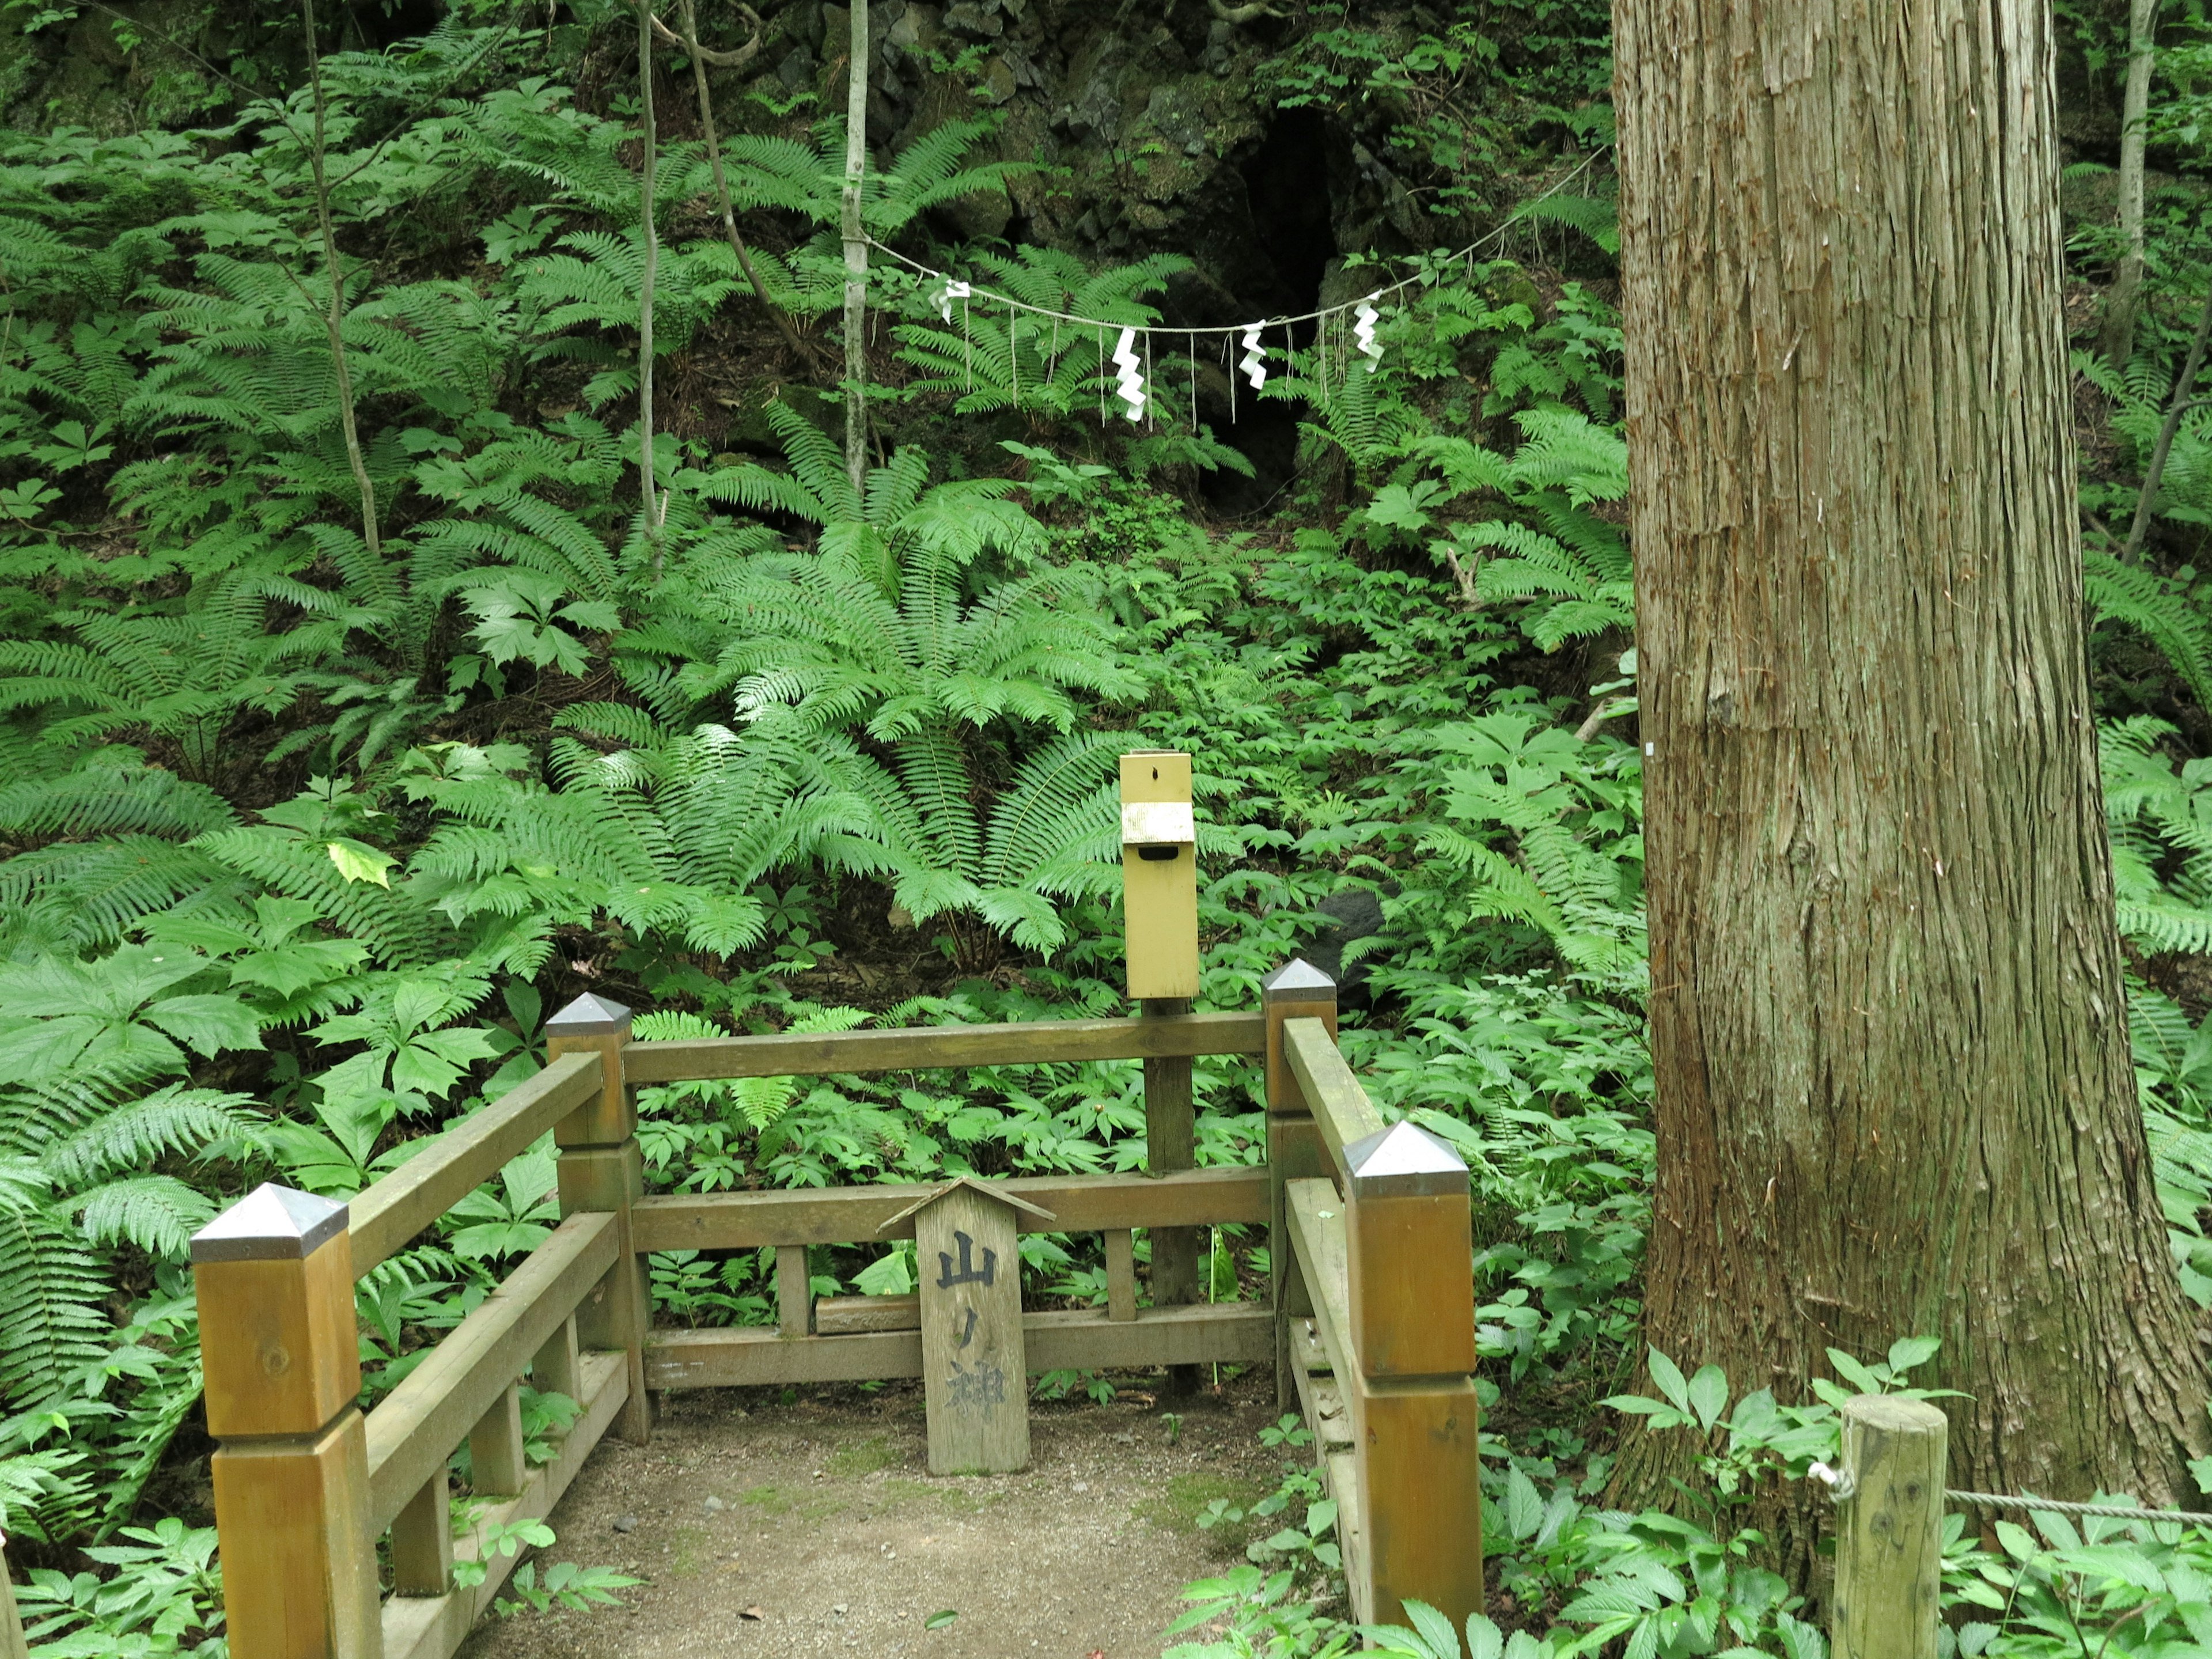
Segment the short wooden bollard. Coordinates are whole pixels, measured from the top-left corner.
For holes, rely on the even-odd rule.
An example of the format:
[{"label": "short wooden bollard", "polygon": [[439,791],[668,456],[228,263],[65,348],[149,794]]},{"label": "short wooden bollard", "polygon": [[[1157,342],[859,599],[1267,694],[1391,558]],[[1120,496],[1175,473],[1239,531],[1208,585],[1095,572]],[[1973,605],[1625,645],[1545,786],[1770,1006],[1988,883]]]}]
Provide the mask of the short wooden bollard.
[{"label": "short wooden bollard", "polygon": [[1833,1659],[1936,1659],[1938,1650],[1943,1503],[1947,1463],[1947,1421],[1942,1411],[1924,1401],[1863,1395],[1847,1402],[1842,1411],[1842,1498],[1831,1634]]},{"label": "short wooden bollard", "polygon": [[211,1461],[215,1506],[222,1545],[228,1637],[234,1659],[381,1659],[382,1642],[364,1421],[356,1402],[361,1386],[347,1206],[270,1184],[260,1187],[191,1238],[191,1255],[202,1338],[207,1428],[221,1443]]},{"label": "short wooden bollard", "polygon": [[1027,1468],[1030,1453],[1027,1407],[1027,1371],[1014,1210],[1020,1208],[1051,1219],[1049,1213],[976,1181],[962,1176],[887,1222],[886,1228],[911,1215],[915,1231],[930,1473],[936,1474],[1010,1473]]},{"label": "short wooden bollard", "polygon": [[559,1207],[562,1218],[579,1212],[609,1212],[617,1215],[620,1255],[608,1279],[576,1312],[580,1340],[586,1348],[623,1351],[627,1358],[629,1389],[617,1428],[623,1439],[637,1445],[648,1442],[653,1413],[646,1386],[644,1349],[652,1307],[644,1261],[632,1249],[632,1206],[643,1193],[642,1154],[636,1138],[634,1091],[623,1078],[622,1051],[632,1036],[629,1008],[586,994],[578,997],[545,1022],[549,1060],[573,1052],[599,1052],[604,1059],[602,1092],[556,1126]]}]

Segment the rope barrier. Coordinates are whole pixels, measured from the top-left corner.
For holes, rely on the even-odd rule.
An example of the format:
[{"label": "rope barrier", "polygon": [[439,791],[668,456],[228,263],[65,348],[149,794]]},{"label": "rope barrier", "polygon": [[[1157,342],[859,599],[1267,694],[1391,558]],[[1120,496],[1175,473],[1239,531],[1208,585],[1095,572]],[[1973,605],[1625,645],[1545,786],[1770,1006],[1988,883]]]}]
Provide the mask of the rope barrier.
[{"label": "rope barrier", "polygon": [[[1944,1495],[1952,1501],[1994,1508],[2011,1508],[2087,1516],[2212,1526],[2212,1514],[2177,1510],[2154,1510],[2133,1506],[2075,1502],[2033,1497],[1947,1489]],[[1840,1504],[1855,1496],[1855,1484],[1846,1474],[1823,1462],[1815,1462],[1808,1469],[1808,1474],[1829,1486],[1832,1501]]]},{"label": "rope barrier", "polygon": [[[1270,317],[1260,325],[1243,323],[1224,326],[1170,327],[1161,331],[1194,336],[1234,336],[1246,334],[1258,327],[1326,320],[1420,283],[1418,274],[1376,289],[1356,299],[1292,316]],[[963,284],[957,297],[986,301],[1060,323],[1099,329],[1135,327],[1150,334],[1154,325],[1086,317],[1038,306],[996,291]],[[1565,190],[1607,152],[1603,149],[1591,153],[1569,173],[1485,237],[1443,257],[1440,263],[1469,259],[1489,245],[1502,239],[1534,207]],[[960,280],[903,254],[868,235],[868,246],[923,277],[955,284]]]},{"label": "rope barrier", "polygon": [[2080,1516],[2212,1526],[2212,1514],[2172,1510],[2154,1510],[2129,1506],[2078,1503],[2030,1497],[1995,1494],[1947,1489],[1945,1495],[1948,1499],[1989,1507],[2014,1508]]}]

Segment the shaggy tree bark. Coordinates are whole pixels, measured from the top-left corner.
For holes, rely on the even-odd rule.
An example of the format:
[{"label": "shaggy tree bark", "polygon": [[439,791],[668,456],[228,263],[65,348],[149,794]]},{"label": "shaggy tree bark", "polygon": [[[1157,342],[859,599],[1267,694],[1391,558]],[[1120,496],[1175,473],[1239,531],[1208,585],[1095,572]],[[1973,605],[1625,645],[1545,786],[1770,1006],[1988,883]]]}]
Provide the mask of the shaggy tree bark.
[{"label": "shaggy tree bark", "polygon": [[[2205,1447],[2206,1365],[2170,1257],[2133,1087],[2086,665],[2061,268],[2051,10],[2038,0],[1615,0],[1627,400],[1638,584],[1659,1165],[1647,1273],[1650,1339],[1685,1365],[1720,1362],[1735,1385],[1802,1399],[1830,1346],[1871,1357],[1908,1333],[1942,1337],[1937,1380],[1972,1397],[1948,1401],[1955,1482],[2080,1498],[2099,1486],[2161,1503],[2191,1493],[2182,1449]],[[1672,1455],[1650,1435],[1623,1459],[1624,1487],[1647,1492]]]}]

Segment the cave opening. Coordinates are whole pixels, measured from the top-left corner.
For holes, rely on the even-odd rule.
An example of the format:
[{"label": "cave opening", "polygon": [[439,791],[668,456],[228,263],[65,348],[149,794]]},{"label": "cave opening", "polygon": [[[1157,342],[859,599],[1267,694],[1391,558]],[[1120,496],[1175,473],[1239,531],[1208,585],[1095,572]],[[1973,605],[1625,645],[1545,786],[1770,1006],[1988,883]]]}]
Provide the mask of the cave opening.
[{"label": "cave opening", "polygon": [[[1241,169],[1256,248],[1236,289],[1250,317],[1297,316],[1318,307],[1324,277],[1337,252],[1334,242],[1328,130],[1323,115],[1317,110],[1297,108],[1280,111]],[[1239,380],[1234,419],[1223,423],[1219,435],[1251,461],[1256,476],[1249,479],[1224,469],[1206,475],[1202,492],[1214,511],[1241,516],[1265,510],[1295,474],[1300,409],[1291,402],[1252,395],[1248,382]],[[1266,330],[1271,376],[1282,374],[1283,330]],[[1311,341],[1314,325],[1304,322],[1291,330],[1295,343],[1302,347]]]}]

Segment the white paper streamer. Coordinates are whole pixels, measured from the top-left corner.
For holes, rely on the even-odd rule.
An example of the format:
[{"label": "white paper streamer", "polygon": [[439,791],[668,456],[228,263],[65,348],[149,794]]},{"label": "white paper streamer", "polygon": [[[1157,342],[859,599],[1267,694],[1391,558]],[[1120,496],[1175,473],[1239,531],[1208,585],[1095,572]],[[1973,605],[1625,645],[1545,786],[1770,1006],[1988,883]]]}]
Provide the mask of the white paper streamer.
[{"label": "white paper streamer", "polygon": [[951,319],[952,302],[956,300],[964,300],[970,296],[972,290],[970,284],[963,281],[948,279],[945,289],[937,296],[936,302],[940,311],[942,319],[948,325]]},{"label": "white paper streamer", "polygon": [[1118,394],[1127,404],[1127,417],[1133,422],[1141,420],[1146,403],[1146,389],[1134,349],[1136,330],[1125,326],[1112,357],[1119,370]]},{"label": "white paper streamer", "polygon": [[1374,295],[1360,301],[1355,312],[1355,340],[1358,349],[1370,359],[1364,367],[1367,373],[1373,374],[1383,355],[1382,346],[1375,340],[1375,328],[1379,314],[1371,304]]},{"label": "white paper streamer", "polygon": [[1264,350],[1261,343],[1261,325],[1257,324],[1247,326],[1243,336],[1243,356],[1239,365],[1255,392],[1261,388],[1267,378]]}]

